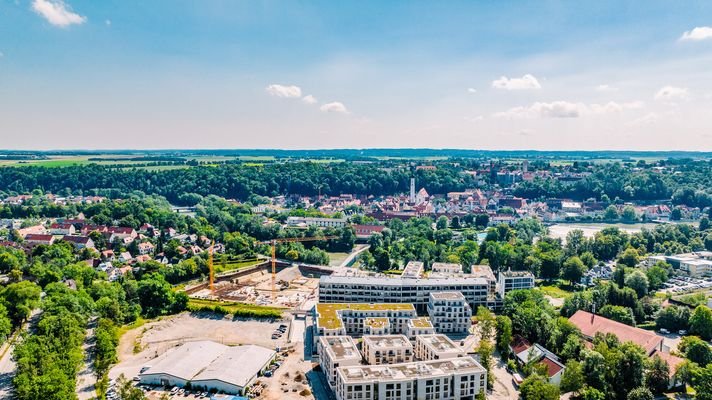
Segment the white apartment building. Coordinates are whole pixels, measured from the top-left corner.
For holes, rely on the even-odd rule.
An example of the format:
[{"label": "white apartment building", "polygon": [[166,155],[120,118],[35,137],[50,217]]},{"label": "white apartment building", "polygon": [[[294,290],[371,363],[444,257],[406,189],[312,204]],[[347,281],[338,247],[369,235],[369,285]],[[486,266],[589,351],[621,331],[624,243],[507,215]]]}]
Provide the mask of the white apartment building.
[{"label": "white apartment building", "polygon": [[364,335],[387,335],[391,330],[390,319],[386,317],[375,317],[371,318],[366,318],[364,321]]},{"label": "white apartment building", "polygon": [[361,355],[355,342],[351,336],[332,336],[330,337],[320,337],[317,343],[317,351],[319,358],[319,363],[328,379],[329,385],[333,388],[336,382],[336,369],[343,366],[349,366],[360,365],[361,361]]},{"label": "white apartment building", "polygon": [[471,265],[471,271],[470,273],[472,277],[482,278],[486,280],[488,284],[488,289],[490,294],[493,295],[496,293],[497,280],[490,266],[488,265]]},{"label": "white apartment building", "polygon": [[471,357],[464,357],[455,359],[426,361],[401,364],[366,366],[350,366],[337,368],[335,394],[337,400],[456,400],[474,400],[478,393],[486,389],[486,370]]},{"label": "white apartment building", "polygon": [[413,346],[405,335],[367,335],[362,337],[362,350],[363,356],[367,364],[371,365],[392,364],[408,363],[413,361],[414,353]]},{"label": "white apartment building", "polygon": [[[406,332],[408,321],[418,317],[413,304],[382,304],[342,303],[320,303],[315,306],[316,336],[338,336],[342,335],[359,336],[372,332],[373,321],[379,318],[388,319],[388,334],[401,334]],[[366,324],[367,319],[371,325]]]},{"label": "white apartment building", "polygon": [[408,340],[414,341],[417,335],[423,335],[434,334],[435,330],[429,318],[425,317],[418,317],[420,318],[415,318],[408,321],[405,335],[410,339]]},{"label": "white apartment building", "polygon": [[456,291],[461,292],[471,307],[484,306],[494,308],[496,304],[493,296],[488,296],[489,284],[486,279],[466,276],[446,278],[394,278],[375,276],[348,276],[333,275],[320,277],[319,286],[319,303],[405,303],[412,304],[418,312],[426,313],[430,292]]},{"label": "white apartment building", "polygon": [[436,332],[441,333],[467,334],[471,325],[472,309],[461,292],[449,291],[451,292],[431,292],[429,296],[429,301],[427,309],[428,314]]},{"label": "white apartment building", "polygon": [[659,261],[665,262],[671,265],[675,269],[680,271],[692,277],[698,277],[712,274],[712,252],[708,251],[699,251],[695,252],[673,255],[665,255],[649,256],[645,263],[648,266],[652,266]]},{"label": "white apartment building", "polygon": [[302,217],[290,216],[287,220],[287,225],[293,227],[297,227],[301,226],[305,227],[312,226],[316,226],[320,228],[342,228],[346,226],[347,222],[346,218],[330,218],[308,217]]},{"label": "white apartment building", "polygon": [[534,275],[527,271],[515,271],[508,270],[499,273],[497,286],[498,292],[501,298],[504,298],[505,294],[512,290],[529,289],[534,288]]},{"label": "white apartment building", "polygon": [[457,358],[467,356],[464,350],[446,336],[441,334],[433,334],[429,335],[420,335],[416,337],[415,352],[415,357],[419,360],[437,360]]}]

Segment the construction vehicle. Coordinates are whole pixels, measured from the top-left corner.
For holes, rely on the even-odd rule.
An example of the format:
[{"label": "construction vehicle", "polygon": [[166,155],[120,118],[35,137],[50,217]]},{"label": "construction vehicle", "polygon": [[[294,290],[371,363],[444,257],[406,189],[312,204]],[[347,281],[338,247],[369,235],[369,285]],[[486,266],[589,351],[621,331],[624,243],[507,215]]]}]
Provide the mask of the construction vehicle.
[{"label": "construction vehicle", "polygon": [[261,242],[259,243],[271,245],[271,283],[272,301],[275,302],[276,286],[276,247],[278,243],[302,242],[319,241],[326,240],[339,239],[341,236],[325,236],[321,237],[306,237],[284,238],[273,239],[268,241]]}]

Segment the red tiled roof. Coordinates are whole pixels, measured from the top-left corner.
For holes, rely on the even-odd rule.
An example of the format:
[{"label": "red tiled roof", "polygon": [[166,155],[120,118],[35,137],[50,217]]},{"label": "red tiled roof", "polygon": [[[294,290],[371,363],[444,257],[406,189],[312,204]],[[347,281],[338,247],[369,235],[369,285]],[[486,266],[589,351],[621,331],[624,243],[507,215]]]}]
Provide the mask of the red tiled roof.
[{"label": "red tiled roof", "polygon": [[531,347],[531,345],[527,340],[522,337],[515,337],[514,340],[511,345],[512,350],[515,355],[520,353]]},{"label": "red tiled roof", "polygon": [[26,241],[50,241],[53,237],[53,235],[49,234],[28,234],[24,237]]},{"label": "red tiled roof", "polygon": [[90,240],[90,238],[85,236],[74,236],[64,235],[63,240],[74,243],[78,243],[85,244]]},{"label": "red tiled roof", "polygon": [[540,364],[546,365],[548,373],[549,378],[553,377],[554,376],[560,371],[564,368],[561,364],[553,360],[548,357],[544,357],[539,363]]},{"label": "red tiled roof", "polygon": [[592,339],[599,332],[604,334],[609,333],[616,335],[621,342],[632,342],[642,347],[648,355],[657,349],[661,348],[663,338],[657,335],[653,332],[634,327],[596,315],[579,309],[573,316],[569,318],[569,321],[579,328],[583,335]]},{"label": "red tiled roof", "polygon": [[650,357],[658,356],[669,365],[669,373],[671,377],[676,371],[679,365],[683,363],[685,359],[672,355],[673,354],[657,351],[655,351]]}]

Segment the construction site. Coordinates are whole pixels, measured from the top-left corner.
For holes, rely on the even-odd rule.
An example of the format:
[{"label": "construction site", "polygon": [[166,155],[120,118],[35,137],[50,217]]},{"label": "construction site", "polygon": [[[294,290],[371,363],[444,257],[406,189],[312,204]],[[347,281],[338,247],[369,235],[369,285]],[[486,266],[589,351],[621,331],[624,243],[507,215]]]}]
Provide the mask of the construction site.
[{"label": "construction site", "polygon": [[294,309],[303,309],[308,300],[315,298],[320,276],[333,274],[339,267],[331,267],[291,263],[277,259],[275,252],[277,243],[296,242],[307,242],[317,240],[329,240],[333,237],[321,237],[317,238],[304,237],[300,238],[286,238],[263,242],[270,245],[272,251],[271,258],[252,266],[220,274],[214,275],[212,251],[211,246],[209,261],[210,275],[208,281],[186,286],[184,291],[192,298],[206,300],[227,301],[274,307]]},{"label": "construction site", "polygon": [[287,308],[299,308],[307,299],[315,297],[315,292],[318,287],[318,279],[320,275],[331,273],[333,269],[326,267],[303,266],[284,263],[279,263],[275,274],[273,291],[271,268],[271,262],[267,261],[251,267],[217,276],[215,276],[212,291],[209,282],[204,282],[184,288],[186,292],[191,298],[225,301],[232,301],[260,305]]}]

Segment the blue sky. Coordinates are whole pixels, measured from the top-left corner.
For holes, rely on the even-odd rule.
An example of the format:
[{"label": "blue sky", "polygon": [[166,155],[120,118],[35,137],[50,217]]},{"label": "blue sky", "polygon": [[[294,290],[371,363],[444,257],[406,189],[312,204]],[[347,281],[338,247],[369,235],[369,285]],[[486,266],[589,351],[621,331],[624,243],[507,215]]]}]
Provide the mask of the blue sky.
[{"label": "blue sky", "polygon": [[395,1],[310,2],[300,1],[178,1],[0,0],[0,149],[229,148],[449,147],[488,149],[660,149],[712,150],[712,2],[634,1],[469,1],[455,2]]}]

